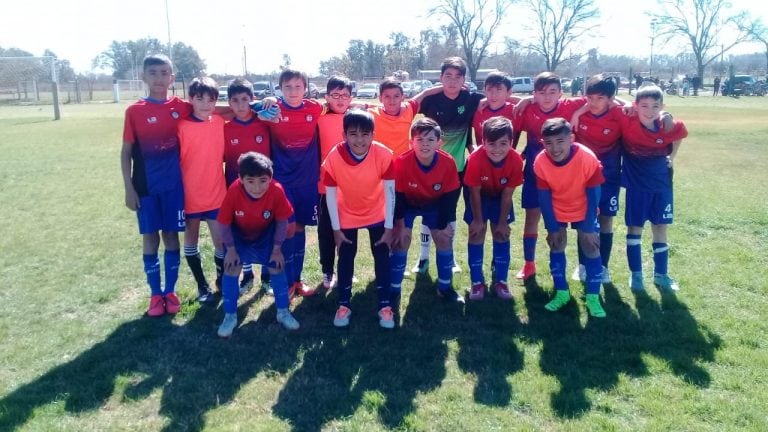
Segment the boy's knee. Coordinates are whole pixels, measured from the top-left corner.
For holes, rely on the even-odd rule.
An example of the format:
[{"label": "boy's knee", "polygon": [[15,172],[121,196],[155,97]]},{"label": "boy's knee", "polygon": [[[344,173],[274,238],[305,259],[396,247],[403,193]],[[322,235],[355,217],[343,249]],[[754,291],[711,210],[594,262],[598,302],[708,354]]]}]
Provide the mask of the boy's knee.
[{"label": "boy's knee", "polygon": [[229,276],[236,277],[240,275],[242,269],[242,265],[238,265],[236,266],[232,266],[226,269],[225,270],[225,275]]}]

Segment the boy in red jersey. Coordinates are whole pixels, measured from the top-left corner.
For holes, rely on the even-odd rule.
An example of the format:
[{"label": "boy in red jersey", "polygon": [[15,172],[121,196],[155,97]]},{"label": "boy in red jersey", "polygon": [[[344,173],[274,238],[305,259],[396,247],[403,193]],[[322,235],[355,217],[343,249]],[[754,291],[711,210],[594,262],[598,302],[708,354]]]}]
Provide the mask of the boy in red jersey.
[{"label": "boy in red jersey", "polygon": [[269,123],[272,159],[274,163],[274,178],[282,184],[288,197],[294,208],[296,218],[294,235],[289,234],[293,248],[292,257],[286,257],[288,278],[291,285],[291,292],[307,296],[315,295],[316,290],[303,282],[301,277],[304,263],[306,237],[304,227],[308,225],[317,225],[317,207],[319,199],[317,187],[319,179],[320,159],[317,127],[319,118],[325,111],[323,105],[314,100],[304,98],[307,87],[307,77],[304,73],[290,69],[284,69],[280,74],[279,83],[283,96],[278,102],[281,115],[279,123]]},{"label": "boy in red jersey", "polygon": [[524,267],[517,273],[517,278],[525,280],[534,276],[536,272],[535,257],[539,221],[541,217],[536,186],[536,177],[533,170],[533,162],[537,155],[542,149],[540,137],[543,123],[548,119],[560,117],[570,119],[576,110],[585,104],[585,99],[560,99],[562,95],[561,85],[559,76],[550,72],[544,72],[535,77],[533,99],[535,103],[529,104],[523,108],[521,114],[515,117],[514,126],[515,135],[513,144],[516,148],[521,132],[526,132],[527,140],[522,156],[525,162],[524,171],[524,180],[522,190],[522,206],[526,211],[523,240]]},{"label": "boy in red jersey", "polygon": [[438,294],[447,301],[464,303],[464,299],[452,287],[452,277],[453,255],[452,245],[457,202],[461,191],[459,178],[454,160],[449,154],[440,149],[442,143],[440,127],[435,120],[425,117],[416,121],[411,128],[411,149],[395,160],[395,182],[396,188],[395,231],[391,259],[391,287],[394,310],[398,310],[402,283],[407,260],[407,253],[411,240],[414,219],[418,216],[422,216],[422,221],[429,229],[437,247]]},{"label": "boy in red jersey", "polygon": [[566,279],[566,261],[565,250],[567,242],[567,226],[569,224],[578,231],[578,240],[584,252],[587,275],[586,288],[586,306],[590,316],[599,318],[607,316],[599,299],[602,270],[599,252],[599,237],[596,232],[598,206],[600,198],[600,186],[604,181],[599,160],[588,148],[573,141],[574,137],[569,123],[562,118],[553,118],[544,122],[541,132],[544,149],[536,158],[533,165],[536,181],[541,212],[548,232],[547,241],[550,248],[550,268],[556,292],[554,298],[544,306],[548,311],[558,311],[570,301],[571,297]]},{"label": "boy in red jersey", "polygon": [[622,170],[622,183],[626,190],[626,201],[625,220],[627,227],[627,256],[631,275],[629,283],[631,289],[635,291],[644,291],[643,282],[641,240],[643,228],[646,221],[650,221],[653,239],[654,283],[663,292],[673,292],[679,289],[677,282],[668,275],[669,246],[667,242],[667,226],[673,222],[673,201],[672,172],[673,162],[682,141],[687,135],[687,129],[681,121],[675,120],[669,129],[662,127],[663,91],[656,85],[646,85],[637,90],[634,104],[638,116],[622,117],[622,130],[624,150]]},{"label": "boy in red jersey", "polygon": [[198,286],[198,300],[203,303],[213,302],[212,294],[203,271],[198,243],[200,225],[201,221],[206,221],[215,250],[216,286],[221,289],[221,277],[223,269],[224,252],[221,242],[216,216],[226,193],[226,187],[222,164],[224,157],[224,119],[214,112],[218,94],[218,88],[216,83],[211,77],[195,78],[188,88],[189,97],[193,110],[192,114],[178,123],[178,135],[180,150],[180,161],[184,190],[184,202],[186,221],[184,240],[184,249],[185,257]]},{"label": "boy in red jersey", "polygon": [[472,125],[475,135],[475,144],[478,148],[483,142],[483,122],[492,117],[501,116],[513,120],[513,114],[515,106],[519,99],[511,94],[512,85],[512,80],[506,73],[499,71],[494,71],[489,73],[484,82],[484,93],[488,103],[480,110],[475,113],[472,121]]},{"label": "boy in red jersey", "polygon": [[[136,212],[142,241],[144,270],[151,293],[147,316],[156,316],[179,311],[179,300],[175,293],[180,257],[178,232],[185,231],[183,188],[179,160],[179,145],[177,137],[177,122],[191,113],[190,105],[176,97],[168,98],[167,90],[175,78],[170,60],[165,55],[151,55],[144,58],[142,78],[149,88],[149,96],[133,104],[126,110],[120,159],[122,176],[125,190],[125,204],[131,210]],[[162,289],[158,252],[161,236],[164,247],[165,290]]]},{"label": "boy in red jersey", "polygon": [[482,133],[482,145],[469,156],[463,182],[470,192],[469,206],[465,209],[464,220],[469,226],[468,243],[468,259],[470,271],[471,284],[469,300],[481,300],[484,296],[486,287],[483,275],[483,257],[485,236],[489,220],[492,225],[494,289],[498,298],[506,300],[513,298],[508,288],[507,281],[510,259],[510,230],[509,225],[514,219],[512,196],[515,188],[522,184],[522,159],[512,148],[513,129],[510,120],[504,117],[496,116],[484,121]]},{"label": "boy in red jersey", "polygon": [[224,262],[225,271],[222,283],[224,318],[218,330],[219,337],[230,337],[237,325],[237,307],[238,289],[237,280],[241,270],[241,262],[257,263],[269,267],[277,311],[277,321],[287,329],[294,330],[299,329],[299,324],[291,314],[289,310],[288,284],[285,273],[285,262],[283,247],[293,210],[281,186],[272,178],[273,170],[271,161],[261,153],[247,152],[239,157],[239,178],[229,188],[219,211],[218,218],[222,241],[226,252]]},{"label": "boy in red jersey", "polygon": [[374,263],[378,301],[378,314],[380,326],[388,329],[395,328],[394,317],[390,302],[390,289],[389,272],[390,268],[389,247],[392,237],[395,194],[395,186],[391,151],[381,144],[373,141],[374,120],[370,113],[360,110],[350,110],[344,115],[343,122],[345,140],[333,148],[323,163],[323,181],[326,187],[328,211],[338,251],[338,275],[339,305],[333,321],[335,327],[348,327],[351,314],[350,304],[355,256],[357,249],[357,235],[359,229],[368,229]]},{"label": "boy in red jersey", "polygon": [[[270,157],[269,129],[256,115],[250,107],[253,100],[253,88],[250,82],[242,78],[236,78],[229,83],[227,91],[228,103],[235,117],[224,125],[225,151],[224,155],[226,184],[228,188],[239,176],[238,160],[241,155],[250,151],[254,151]],[[243,277],[240,283],[240,290],[241,294],[248,291],[252,287],[254,277],[251,263],[243,262]],[[269,280],[269,273],[264,265],[261,274],[262,285],[268,288]]]}]

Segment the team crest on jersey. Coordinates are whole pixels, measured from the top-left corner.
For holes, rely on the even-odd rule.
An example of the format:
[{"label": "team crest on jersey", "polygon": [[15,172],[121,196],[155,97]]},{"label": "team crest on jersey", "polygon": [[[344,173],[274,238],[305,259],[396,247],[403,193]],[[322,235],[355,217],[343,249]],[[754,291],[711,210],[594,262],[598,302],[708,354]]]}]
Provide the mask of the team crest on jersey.
[{"label": "team crest on jersey", "polygon": [[244,211],[240,210],[236,210],[235,212],[235,216],[238,217],[244,217],[245,215]]},{"label": "team crest on jersey", "polygon": [[442,187],[443,186],[439,183],[437,183],[433,185],[433,190],[438,191],[440,191]]},{"label": "team crest on jersey", "polygon": [[312,122],[313,120],[313,116],[311,114],[307,114],[309,115],[306,115],[306,121],[308,122]]},{"label": "team crest on jersey", "polygon": [[508,183],[508,179],[505,177],[504,177],[500,179],[500,184],[503,185],[507,184]]},{"label": "team crest on jersey", "polygon": [[146,119],[149,124],[153,124],[157,123],[157,117],[153,116]]},{"label": "team crest on jersey", "polygon": [[663,139],[659,138],[657,138],[655,142],[660,145],[664,143]]},{"label": "team crest on jersey", "polygon": [[268,219],[270,218],[272,214],[270,210],[265,210],[263,213],[263,217],[264,219]]},{"label": "team crest on jersey", "polygon": [[260,135],[259,135],[255,137],[255,141],[260,144],[261,143],[263,142],[263,137]]},{"label": "team crest on jersey", "polygon": [[466,108],[463,104],[462,106],[457,107],[457,113],[461,115],[462,113],[463,115],[466,109]]},{"label": "team crest on jersey", "polygon": [[174,119],[179,119],[180,115],[178,112],[174,111],[171,114],[171,115],[173,118]]},{"label": "team crest on jersey", "polygon": [[608,135],[613,131],[609,128],[604,128],[602,132],[604,135]]}]

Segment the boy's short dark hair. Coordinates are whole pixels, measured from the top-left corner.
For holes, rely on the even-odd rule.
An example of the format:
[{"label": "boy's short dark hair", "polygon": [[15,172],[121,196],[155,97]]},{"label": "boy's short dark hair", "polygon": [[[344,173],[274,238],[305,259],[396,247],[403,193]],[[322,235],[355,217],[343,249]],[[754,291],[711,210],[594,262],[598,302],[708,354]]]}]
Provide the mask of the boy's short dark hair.
[{"label": "boy's short dark hair", "polygon": [[284,82],[296,78],[300,78],[303,82],[306,89],[308,86],[308,78],[306,73],[296,70],[287,68],[283,70],[279,76],[278,82],[281,87]]},{"label": "boy's short dark hair", "polygon": [[219,92],[216,82],[212,78],[208,77],[198,77],[194,78],[189,86],[188,91],[189,98],[193,98],[199,96],[208,95],[211,99],[217,100]]},{"label": "boy's short dark hair", "polygon": [[614,97],[616,93],[616,82],[613,77],[605,76],[602,73],[591,77],[586,83],[586,95],[600,95],[608,97]]},{"label": "boy's short dark hair", "polygon": [[567,122],[564,118],[556,117],[547,120],[543,123],[541,133],[542,137],[546,137],[564,135],[570,135],[572,132],[572,128],[569,122]]},{"label": "boy's short dark hair", "polygon": [[484,82],[484,87],[489,87],[493,86],[502,85],[508,90],[512,89],[513,84],[511,78],[506,73],[496,70],[489,73],[486,78]]},{"label": "boy's short dark hair", "polygon": [[168,65],[173,72],[173,65],[169,57],[163,54],[151,54],[146,56],[143,60],[143,70],[147,71],[146,70],[149,66],[162,65]]},{"label": "boy's short dark hair", "polygon": [[333,75],[328,81],[326,87],[327,94],[329,94],[334,90],[340,90],[347,89],[351,95],[352,91],[352,83],[350,79],[345,76],[341,75]]},{"label": "boy's short dark hair", "polygon": [[508,118],[501,116],[495,116],[490,118],[483,123],[483,138],[487,141],[495,141],[505,136],[512,140],[513,136],[513,127],[511,122]]},{"label": "boy's short dark hair", "polygon": [[241,179],[247,177],[260,177],[265,175],[269,177],[273,177],[273,163],[268,157],[261,153],[252,151],[241,154],[238,160],[239,175]]},{"label": "boy's short dark hair", "polygon": [[419,136],[430,132],[434,132],[439,139],[443,135],[440,127],[438,123],[433,119],[428,117],[422,117],[414,122],[411,127],[410,132],[412,137]]},{"label": "boy's short dark hair", "polygon": [[448,68],[454,68],[458,70],[462,76],[466,76],[467,66],[466,62],[463,58],[456,56],[452,56],[454,57],[449,57],[443,60],[440,70],[441,70],[441,77],[445,72]]},{"label": "boy's short dark hair", "polygon": [[638,102],[642,99],[651,98],[659,102],[663,102],[663,91],[657,85],[652,83],[648,83],[640,86],[636,92],[635,101]]},{"label": "boy's short dark hair", "polygon": [[401,94],[403,93],[403,90],[401,82],[392,77],[388,77],[381,82],[379,86],[379,95],[381,95],[385,90],[395,88],[400,90]]},{"label": "boy's short dark hair", "polygon": [[230,100],[233,97],[238,94],[245,93],[251,98],[253,98],[253,85],[247,80],[243,78],[239,77],[232,80],[229,84],[227,90],[227,95]]},{"label": "boy's short dark hair", "polygon": [[362,132],[373,132],[374,128],[374,119],[372,114],[365,110],[359,109],[349,109],[344,115],[343,120],[343,129],[346,134],[347,130],[355,129]]},{"label": "boy's short dark hair", "polygon": [[557,84],[558,88],[561,89],[561,84],[560,77],[556,74],[552,72],[546,71],[548,72],[543,72],[536,76],[534,80],[534,91],[541,91],[545,87],[551,84]]}]

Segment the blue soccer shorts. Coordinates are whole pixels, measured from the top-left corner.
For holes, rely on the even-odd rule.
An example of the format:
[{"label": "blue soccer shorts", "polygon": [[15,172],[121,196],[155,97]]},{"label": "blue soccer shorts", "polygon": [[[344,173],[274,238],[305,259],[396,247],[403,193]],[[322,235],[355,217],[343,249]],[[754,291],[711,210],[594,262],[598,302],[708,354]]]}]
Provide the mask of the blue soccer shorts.
[{"label": "blue soccer shorts", "polygon": [[159,231],[168,232],[183,232],[185,228],[184,199],[182,183],[179,183],[178,187],[170,191],[163,192],[139,198],[139,207],[136,212],[140,234],[151,234]]},{"label": "blue soccer shorts", "polygon": [[319,195],[316,182],[313,184],[295,187],[284,187],[287,198],[294,208],[295,221],[299,224],[307,226],[316,226],[318,219],[318,209]]},{"label": "blue soccer shorts", "polygon": [[632,188],[626,188],[626,199],[625,222],[627,226],[633,226],[642,227],[647,220],[656,225],[673,224],[673,194],[671,189],[658,192],[650,192],[639,190]]},{"label": "blue soccer shorts", "polygon": [[[481,208],[483,221],[489,221],[494,225],[498,223],[498,219],[501,207],[501,197],[493,198],[489,198],[481,195]],[[464,213],[464,220],[468,225],[473,221],[473,217],[471,207],[467,206]],[[506,219],[507,224],[514,222],[514,211],[512,205]]]},{"label": "blue soccer shorts", "polygon": [[426,208],[409,208],[404,211],[404,223],[407,228],[412,229],[413,227],[414,221],[417,216],[422,216],[422,224],[425,225],[431,229],[436,229],[438,225],[439,213],[438,208],[434,206]]},{"label": "blue soccer shorts", "polygon": [[267,265],[270,267],[275,267],[269,263],[274,243],[274,224],[271,224],[269,229],[264,232],[257,238],[253,240],[245,240],[242,235],[233,228],[233,234],[234,244],[241,263]]},{"label": "blue soccer shorts", "polygon": [[209,220],[213,220],[217,219],[219,209],[215,209],[211,210],[201,212],[191,213],[186,215],[186,219],[198,219],[202,221]]}]

